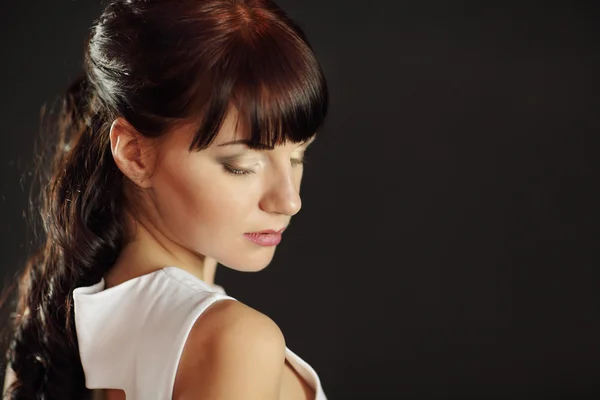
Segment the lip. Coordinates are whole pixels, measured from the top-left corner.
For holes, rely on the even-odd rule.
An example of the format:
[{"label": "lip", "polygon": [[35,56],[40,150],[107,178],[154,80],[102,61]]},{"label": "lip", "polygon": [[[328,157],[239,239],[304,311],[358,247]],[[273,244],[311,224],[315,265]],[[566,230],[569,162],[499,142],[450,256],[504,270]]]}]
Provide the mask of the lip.
[{"label": "lip", "polygon": [[287,228],[285,227],[277,231],[272,229],[264,230],[255,232],[245,233],[250,235],[255,234],[280,234]]},{"label": "lip", "polygon": [[281,230],[277,231],[271,229],[257,232],[249,233],[245,233],[244,236],[255,244],[263,246],[276,246],[281,242],[282,238],[282,232],[287,228],[282,228]]}]

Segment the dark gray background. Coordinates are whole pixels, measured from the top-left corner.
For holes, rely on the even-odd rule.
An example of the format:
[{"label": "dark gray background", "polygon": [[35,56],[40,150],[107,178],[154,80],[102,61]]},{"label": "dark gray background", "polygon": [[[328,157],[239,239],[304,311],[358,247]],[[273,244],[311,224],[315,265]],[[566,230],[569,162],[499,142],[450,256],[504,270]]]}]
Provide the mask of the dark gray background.
[{"label": "dark gray background", "polygon": [[[600,109],[600,7],[593,1],[563,2],[562,6],[524,2],[514,6],[506,2],[414,1],[281,0],[280,4],[303,26],[323,64],[330,83],[332,97],[330,119],[309,153],[303,186],[303,208],[281,243],[272,264],[260,274],[244,274],[220,268],[216,279],[229,293],[271,316],[282,328],[289,347],[317,369],[329,399],[443,399],[458,398],[501,399],[600,398],[599,241],[597,152],[599,148]],[[28,235],[22,214],[26,207],[33,139],[37,131],[40,106],[61,92],[80,70],[83,39],[101,7],[98,0],[3,1],[0,7],[1,82],[0,211],[0,239],[3,275],[9,279],[26,257]]]}]

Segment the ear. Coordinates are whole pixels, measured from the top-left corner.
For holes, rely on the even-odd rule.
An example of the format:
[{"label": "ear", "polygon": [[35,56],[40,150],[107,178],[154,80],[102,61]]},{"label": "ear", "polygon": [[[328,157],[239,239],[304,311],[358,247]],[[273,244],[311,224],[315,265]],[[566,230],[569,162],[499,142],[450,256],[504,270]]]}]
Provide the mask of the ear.
[{"label": "ear", "polygon": [[139,187],[144,188],[151,187],[149,178],[152,172],[154,156],[153,152],[154,148],[151,145],[151,140],[145,137],[123,118],[117,118],[112,124],[109,135],[112,154],[116,164],[123,174]]}]

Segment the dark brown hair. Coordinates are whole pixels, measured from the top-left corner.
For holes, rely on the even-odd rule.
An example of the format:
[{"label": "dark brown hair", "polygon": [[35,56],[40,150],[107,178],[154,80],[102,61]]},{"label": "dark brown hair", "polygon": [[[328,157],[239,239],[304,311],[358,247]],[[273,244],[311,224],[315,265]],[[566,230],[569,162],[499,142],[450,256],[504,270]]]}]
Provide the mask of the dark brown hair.
[{"label": "dark brown hair", "polygon": [[287,141],[302,142],[313,136],[323,124],[327,112],[328,92],[324,74],[303,32],[279,7],[269,0],[122,0],[110,2],[94,25],[85,47],[84,74],[69,87],[58,110],[44,115],[44,139],[51,139],[48,163],[39,162],[40,191],[31,204],[37,205],[43,238],[37,251],[31,256],[19,279],[16,306],[10,326],[10,344],[7,361],[16,374],[9,399],[82,399],[88,396],[79,355],[74,321],[72,292],[75,288],[97,283],[114,264],[124,243],[124,184],[127,179],[116,166],[110,149],[109,128],[116,118],[123,117],[142,134],[149,137],[159,137],[181,123],[197,123],[197,133],[190,145],[190,151],[199,151],[209,146],[218,132],[230,105],[235,105],[249,130],[251,146],[269,148]]}]

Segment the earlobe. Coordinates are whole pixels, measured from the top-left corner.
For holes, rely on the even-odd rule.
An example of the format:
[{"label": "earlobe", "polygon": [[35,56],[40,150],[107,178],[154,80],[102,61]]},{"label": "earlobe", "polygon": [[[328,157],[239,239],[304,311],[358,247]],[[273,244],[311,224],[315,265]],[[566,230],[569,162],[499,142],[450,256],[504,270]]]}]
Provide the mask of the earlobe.
[{"label": "earlobe", "polygon": [[109,136],[110,140],[111,151],[116,164],[123,174],[140,187],[145,188],[150,187],[150,182],[148,178],[150,174],[150,164],[147,157],[142,156],[148,152],[143,148],[145,142],[144,137],[132,126],[127,121],[122,118],[117,118],[111,125]]}]

